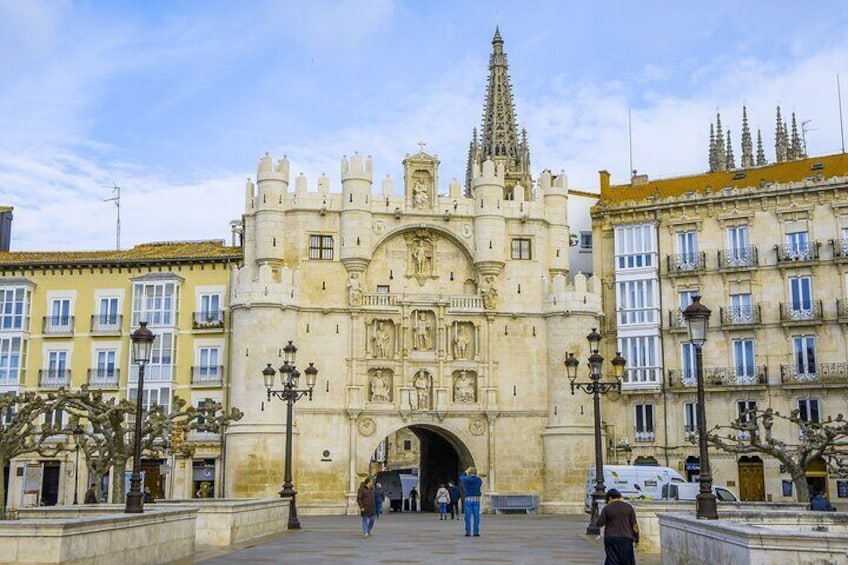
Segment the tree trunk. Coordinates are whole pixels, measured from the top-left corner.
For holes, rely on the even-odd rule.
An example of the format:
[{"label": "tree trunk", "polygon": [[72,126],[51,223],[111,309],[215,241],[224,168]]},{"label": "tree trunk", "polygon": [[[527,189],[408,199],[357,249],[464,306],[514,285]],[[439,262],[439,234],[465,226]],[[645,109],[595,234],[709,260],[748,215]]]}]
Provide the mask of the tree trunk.
[{"label": "tree trunk", "polygon": [[112,498],[112,504],[125,504],[126,500],[125,499],[125,476],[128,459],[120,458],[115,458],[113,461],[113,475]]},{"label": "tree trunk", "polygon": [[803,470],[798,474],[793,474],[792,479],[797,495],[797,501],[808,503],[810,500],[810,494],[806,475]]},{"label": "tree trunk", "polygon": [[[6,494],[6,483],[4,479],[4,470],[7,463],[7,460],[5,456],[0,455],[0,502],[2,502],[2,506],[0,506],[0,520],[6,519]],[[11,479],[11,472],[10,474],[10,481]]]}]

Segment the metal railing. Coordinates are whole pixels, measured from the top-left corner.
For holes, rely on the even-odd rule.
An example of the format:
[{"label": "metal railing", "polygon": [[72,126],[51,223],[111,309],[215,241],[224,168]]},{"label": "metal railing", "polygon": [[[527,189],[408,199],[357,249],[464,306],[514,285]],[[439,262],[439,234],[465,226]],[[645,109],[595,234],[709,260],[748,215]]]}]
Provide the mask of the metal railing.
[{"label": "metal railing", "polygon": [[192,321],[193,329],[220,329],[224,328],[224,311],[218,310],[214,311],[207,311],[193,312]]},{"label": "metal railing", "polygon": [[[767,366],[756,366],[740,369],[736,367],[710,367],[704,368],[704,386],[731,386],[764,385],[768,383],[768,371]],[[668,374],[668,388],[681,388],[696,387],[697,381],[694,371],[674,369],[669,369]]]},{"label": "metal railing", "polygon": [[839,384],[843,385],[848,383],[848,364],[844,363],[825,363],[823,364],[817,364],[813,366],[807,365],[800,367],[796,365],[781,365],[781,382],[784,384],[809,384],[813,385],[826,384]]},{"label": "metal railing", "polygon": [[92,333],[109,334],[120,334],[122,325],[123,317],[121,314],[96,314],[91,316],[90,328]]},{"label": "metal railing", "polygon": [[833,251],[833,257],[836,259],[848,258],[848,239],[842,238],[840,239],[831,239],[829,242],[832,247]]},{"label": "metal railing", "polygon": [[225,368],[221,365],[212,366],[206,365],[200,366],[192,366],[191,371],[191,381],[192,385],[199,385],[214,386],[221,385],[223,380],[223,370]]},{"label": "metal railing", "polygon": [[704,252],[696,252],[694,253],[688,253],[672,255],[667,256],[667,270],[669,274],[683,274],[704,271],[706,267],[706,260]]},{"label": "metal railing", "polygon": [[682,314],[682,310],[678,309],[672,309],[668,311],[668,325],[669,329],[674,330],[687,330],[687,323]]},{"label": "metal railing", "polygon": [[753,246],[751,247],[736,248],[719,250],[717,253],[718,257],[718,267],[721,269],[747,268],[757,266],[758,264],[758,248]]},{"label": "metal railing", "polygon": [[812,241],[804,244],[789,244],[775,245],[775,249],[778,263],[812,261],[819,259],[819,250],[820,242],[816,241]]},{"label": "metal railing", "polygon": [[39,371],[39,379],[38,383],[40,388],[56,388],[64,386],[69,386],[71,381],[71,371],[67,369],[43,369]]},{"label": "metal railing", "polygon": [[92,368],[88,369],[88,374],[87,383],[90,388],[117,388],[119,383],[120,375],[120,368],[116,367],[110,368]]},{"label": "metal railing", "polygon": [[821,321],[823,316],[822,304],[822,300],[813,300],[801,304],[795,305],[787,303],[780,303],[780,318],[781,322],[794,322]]},{"label": "metal railing", "polygon": [[634,434],[634,440],[637,442],[655,442],[655,431],[636,431]]},{"label": "metal railing", "polygon": [[761,306],[758,304],[754,305],[720,307],[720,320],[721,324],[730,326],[737,325],[753,325],[762,323],[761,314]]},{"label": "metal railing", "polygon": [[43,319],[43,333],[47,335],[68,335],[74,333],[74,316],[45,316]]}]

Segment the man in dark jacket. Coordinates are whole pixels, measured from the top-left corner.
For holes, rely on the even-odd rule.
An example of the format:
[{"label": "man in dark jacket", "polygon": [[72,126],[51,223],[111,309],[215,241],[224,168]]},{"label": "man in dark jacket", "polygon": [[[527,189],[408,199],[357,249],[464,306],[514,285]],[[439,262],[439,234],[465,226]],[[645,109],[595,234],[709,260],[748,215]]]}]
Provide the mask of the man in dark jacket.
[{"label": "man in dark jacket", "polygon": [[813,497],[810,502],[810,509],[813,511],[829,511],[827,512],[835,511],[835,509],[832,505],[824,496],[822,492],[817,492]]},{"label": "man in dark jacket", "polygon": [[597,525],[604,528],[604,545],[606,556],[605,565],[636,565],[634,543],[638,543],[639,530],[635,512],[631,505],[623,501],[621,493],[616,489],[609,489],[606,496],[608,502],[598,517]]},{"label": "man in dark jacket", "polygon": [[375,507],[376,511],[375,515],[377,519],[382,515],[382,509],[385,496],[381,483],[376,483],[374,490],[375,500]]},{"label": "man in dark jacket", "polygon": [[363,537],[369,537],[375,521],[376,509],[376,501],[373,488],[374,484],[373,480],[369,477],[364,480],[357,492],[357,501],[360,511]]},{"label": "man in dark jacket", "polygon": [[451,516],[451,520],[455,519],[459,520],[459,515],[458,504],[460,496],[460,492],[459,489],[453,481],[450,481],[447,488],[449,493],[450,498],[449,507]]},{"label": "man in dark jacket", "polygon": [[85,495],[84,504],[97,504],[98,502],[96,494],[96,484],[91,484]]}]

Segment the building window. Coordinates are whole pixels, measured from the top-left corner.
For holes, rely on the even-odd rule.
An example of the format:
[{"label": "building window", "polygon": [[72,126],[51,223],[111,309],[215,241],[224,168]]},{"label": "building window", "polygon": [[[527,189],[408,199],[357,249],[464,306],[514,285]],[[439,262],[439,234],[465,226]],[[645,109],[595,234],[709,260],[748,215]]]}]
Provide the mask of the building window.
[{"label": "building window", "polygon": [[678,262],[676,266],[683,269],[694,269],[698,262],[696,236],[695,231],[682,232],[677,234],[678,252]]},{"label": "building window", "polygon": [[591,250],[593,246],[592,232],[586,231],[581,231],[579,234],[579,250],[584,251]]},{"label": "building window", "polygon": [[627,384],[659,384],[662,371],[659,362],[659,354],[660,348],[658,336],[637,336],[633,337],[619,338],[618,342],[620,351],[627,361],[627,365],[623,382]]},{"label": "building window", "polygon": [[44,414],[44,424],[52,427],[57,430],[62,430],[64,423],[64,415],[63,410],[59,409],[54,410],[50,410]]},{"label": "building window", "polygon": [[[753,413],[757,408],[757,400],[739,400],[737,403],[737,418],[742,422],[749,422],[754,418]],[[750,439],[750,432],[748,431],[742,430],[737,432],[737,438],[745,440]]]},{"label": "building window", "polygon": [[619,270],[649,267],[653,267],[655,263],[656,246],[655,239],[655,227],[649,223],[640,225],[620,226],[615,228],[614,245],[615,245],[616,267]]},{"label": "building window", "polygon": [[738,383],[751,383],[756,381],[756,371],[754,365],[754,343],[752,339],[738,339],[733,341],[733,346],[736,381]]},{"label": "building window", "polygon": [[50,316],[48,316],[47,323],[44,329],[46,333],[61,331],[67,331],[71,326],[71,300],[68,298],[61,298],[59,299],[52,299],[50,307]]},{"label": "building window", "polygon": [[99,350],[95,352],[96,366],[94,375],[92,375],[91,384],[95,384],[99,381],[110,383],[115,383],[117,379],[116,361],[118,353],[114,350]]},{"label": "building window", "polygon": [[818,399],[799,399],[798,402],[799,418],[808,422],[817,423],[821,422],[819,403]]},{"label": "building window", "polygon": [[[164,414],[170,413],[171,393],[171,387],[148,387],[148,383],[145,382],[142,401],[142,410],[147,411],[154,405],[159,405],[162,409]],[[134,403],[137,396],[137,388],[128,388],[128,400]]]},{"label": "building window", "polygon": [[[0,409],[0,425],[4,426],[8,426],[12,424],[13,419],[16,412],[16,404],[11,404],[4,410]],[[14,392],[11,394],[15,394]]]},{"label": "building window", "polygon": [[316,260],[333,260],[333,236],[325,235],[310,235],[310,243],[309,258]]},{"label": "building window", "polygon": [[688,402],[683,404],[684,412],[684,438],[688,440],[697,436],[697,404],[693,402]]},{"label": "building window", "polygon": [[104,325],[116,325],[119,319],[118,298],[116,297],[104,297],[99,299],[99,307],[97,316],[97,320],[101,326]]},{"label": "building window", "polygon": [[390,292],[390,285],[377,285],[376,288],[376,293],[379,294],[389,294]]},{"label": "building window", "polygon": [[0,288],[0,329],[7,330],[20,330],[25,329],[24,325],[26,319],[29,315],[29,311],[31,298],[31,291],[26,288],[20,287],[18,288]]},{"label": "building window", "polygon": [[681,369],[683,382],[690,385],[696,383],[695,351],[695,347],[689,342],[685,342],[681,344]]},{"label": "building window", "polygon": [[815,336],[797,336],[793,338],[793,344],[795,363],[795,375],[809,378],[815,378],[816,374],[816,351]]},{"label": "building window", "polygon": [[654,406],[651,404],[637,404],[635,407],[635,441],[640,442],[651,442],[655,440],[654,421]]},{"label": "building window", "polygon": [[403,441],[403,448],[406,452],[412,449],[412,441],[408,439],[404,440]]},{"label": "building window", "polygon": [[[175,346],[175,337],[173,333],[169,332],[160,332],[155,337],[151,353],[151,358],[145,369],[145,382],[171,382],[173,377],[173,362]],[[138,378],[138,365],[132,365],[129,380],[131,382],[137,382]]]},{"label": "building window", "polygon": [[795,260],[805,260],[810,258],[810,251],[808,234],[805,230],[800,232],[786,233],[786,250],[787,258]]},{"label": "building window", "polygon": [[653,279],[623,281],[616,284],[617,292],[618,319],[620,325],[656,323],[657,304],[656,285]]},{"label": "building window", "polygon": [[216,293],[214,294],[204,294],[200,295],[200,321],[208,323],[217,323],[221,322],[222,309],[221,308],[221,295]]},{"label": "building window", "polygon": [[66,372],[68,356],[67,351],[48,351],[47,373],[42,384],[48,384],[57,385],[66,383]]},{"label": "building window", "polygon": [[26,346],[26,341],[19,337],[11,338],[0,338],[0,385],[16,385],[20,383],[20,371],[23,364],[23,360]]},{"label": "building window", "polygon": [[516,259],[527,260],[531,259],[531,239],[516,238],[512,240],[511,255],[511,259]]},{"label": "building window", "polygon": [[789,277],[790,289],[791,306],[794,317],[803,318],[807,318],[812,317],[812,298],[811,277],[807,276],[801,277]]},{"label": "building window", "polygon": [[751,293],[730,294],[731,305],[730,303],[729,322],[733,324],[739,324],[750,323],[754,321],[751,296]]},{"label": "building window", "polygon": [[214,382],[220,382],[222,377],[221,372],[220,349],[217,347],[201,347],[198,351],[199,363],[195,381],[199,383]]},{"label": "building window", "polygon": [[133,290],[133,316],[132,323],[136,327],[140,321],[145,321],[151,326],[173,325],[175,320],[177,301],[177,287],[175,282],[158,282],[154,283],[136,283]]}]

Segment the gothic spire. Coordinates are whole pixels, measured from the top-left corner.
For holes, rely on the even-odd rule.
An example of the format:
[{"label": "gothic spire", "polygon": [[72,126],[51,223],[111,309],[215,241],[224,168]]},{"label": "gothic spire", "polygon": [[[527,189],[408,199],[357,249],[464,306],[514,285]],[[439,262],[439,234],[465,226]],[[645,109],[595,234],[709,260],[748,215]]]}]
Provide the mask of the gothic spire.
[{"label": "gothic spire", "polygon": [[798,130],[795,112],[792,112],[791,124],[791,128],[790,159],[795,160],[805,158],[804,150]]},{"label": "gothic spire", "polygon": [[709,171],[714,172],[718,171],[717,158],[717,149],[714,128],[714,126],[711,122],[710,127],[709,152],[708,160],[709,158]]},{"label": "gothic spire", "polygon": [[724,137],[721,124],[720,115],[721,114],[717,113],[716,132],[716,163],[718,172],[727,170],[727,166],[725,144]]},{"label": "gothic spire", "polygon": [[743,105],[743,111],[742,134],[741,145],[742,151],[740,164],[742,168],[748,168],[752,167],[754,163],[753,158],[753,148],[751,135],[748,120],[746,106]]},{"label": "gothic spire", "polygon": [[767,161],[765,155],[762,142],[762,138],[760,129],[758,127],[757,134],[757,146],[756,165],[759,166],[766,165]]},{"label": "gothic spire", "polygon": [[781,116],[780,106],[777,106],[776,115],[775,146],[775,158],[778,163],[786,161],[788,156],[788,148],[786,143],[784,130],[785,126]]},{"label": "gothic spire", "polygon": [[[529,151],[525,135],[519,136],[508,69],[507,56],[503,49],[503,40],[497,27],[492,42],[492,51],[489,64],[489,74],[486,93],[481,136],[479,148],[475,157],[478,164],[482,165],[483,161],[490,159],[497,164],[503,164],[505,168],[506,193],[505,197],[509,198],[513,187],[518,184],[524,187],[526,200],[532,199],[532,180],[530,176],[530,166]],[[468,171],[473,170],[472,163],[469,162]],[[470,178],[466,190],[470,191]]]},{"label": "gothic spire", "polygon": [[731,139],[731,134],[730,130],[727,130],[726,157],[726,170],[732,170],[736,168],[735,164],[735,160],[732,148]]}]

